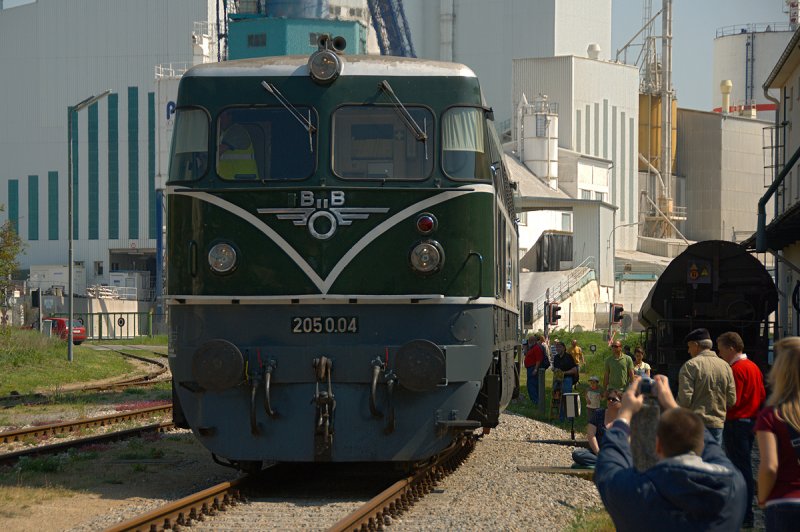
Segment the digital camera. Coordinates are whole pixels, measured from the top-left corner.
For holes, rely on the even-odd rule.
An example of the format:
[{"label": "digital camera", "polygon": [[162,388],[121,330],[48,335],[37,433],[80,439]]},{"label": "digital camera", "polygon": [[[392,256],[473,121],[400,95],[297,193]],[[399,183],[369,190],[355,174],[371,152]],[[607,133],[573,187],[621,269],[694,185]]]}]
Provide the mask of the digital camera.
[{"label": "digital camera", "polygon": [[637,391],[637,395],[655,396],[655,388],[654,386],[655,382],[651,377],[642,376],[639,381]]}]

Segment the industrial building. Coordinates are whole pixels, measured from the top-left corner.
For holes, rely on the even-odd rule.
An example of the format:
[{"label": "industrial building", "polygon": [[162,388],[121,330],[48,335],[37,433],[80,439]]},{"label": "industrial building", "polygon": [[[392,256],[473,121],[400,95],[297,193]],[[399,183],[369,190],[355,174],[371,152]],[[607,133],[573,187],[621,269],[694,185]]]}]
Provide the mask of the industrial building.
[{"label": "industrial building", "polygon": [[[144,8],[122,0],[87,0],[78,11],[70,0],[34,0],[0,11],[0,67],[15,74],[4,79],[0,119],[13,126],[0,130],[0,204],[6,206],[0,220],[11,219],[26,245],[20,266],[58,266],[67,263],[68,179],[72,175],[74,259],[83,278],[76,287],[110,286],[124,282],[110,274],[129,271],[132,283],[140,283],[140,272],[149,272],[148,291],[161,293],[160,220],[177,84],[183,72],[194,63],[277,54],[310,53],[323,30],[347,36],[349,53],[390,53],[466,63],[477,73],[500,132],[507,132],[509,165],[518,167],[521,214],[520,245],[525,269],[536,270],[544,255],[534,249],[545,233],[553,243],[568,234],[579,235],[567,259],[551,260],[546,269],[573,269],[591,258],[597,279],[610,299],[615,292],[633,294],[620,283],[633,278],[651,280],[664,265],[650,254],[674,256],[691,240],[709,238],[739,239],[756,225],[744,199],[757,196],[765,181],[758,134],[769,124],[753,119],[753,110],[771,121],[769,92],[755,90],[792,34],[783,25],[746,25],[719,29],[714,44],[714,83],[731,79],[728,104],[717,113],[678,109],[670,96],[668,114],[660,103],[671,90],[668,64],[652,53],[649,64],[631,65],[613,61],[608,52],[611,46],[611,0],[460,0],[384,2],[368,0],[172,0]],[[77,113],[70,129],[68,108],[109,88],[112,93]],[[767,130],[765,144],[779,146],[774,127]],[[641,37],[654,43],[656,30],[651,26]],[[730,209],[713,209],[717,202],[730,202]]]},{"label": "industrial building", "polygon": [[[800,28],[794,33],[763,83],[764,91],[770,90],[778,92],[775,128],[779,142],[774,145],[764,145],[768,155],[774,162],[772,178],[768,189],[762,194],[753,198],[757,206],[758,222],[755,234],[744,243],[759,254],[768,252],[776,259],[775,279],[779,294],[779,302],[776,320],[776,337],[800,335],[800,172],[797,165],[800,160],[800,137],[793,133],[791,124],[800,122],[800,106],[793,103],[800,91]],[[774,221],[767,223],[769,214],[774,214]]]},{"label": "industrial building", "polygon": [[597,44],[601,59],[607,59],[611,44],[611,0],[496,0],[489,2],[482,0],[404,0],[403,5],[413,38],[416,55],[424,58],[465,63],[479,76],[486,99],[494,108],[497,121],[505,131],[510,128],[512,115],[518,102],[513,100],[511,90],[512,60],[519,58],[538,58],[575,55],[585,57],[590,44]]},{"label": "industrial building", "polygon": [[723,112],[720,85],[723,81],[730,80],[732,84],[728,112],[759,117],[757,118],[772,121],[776,107],[775,103],[766,98],[761,86],[775,64],[775,60],[784,48],[792,35],[793,22],[782,22],[742,24],[717,28],[713,46],[713,62],[711,94],[715,112]]}]

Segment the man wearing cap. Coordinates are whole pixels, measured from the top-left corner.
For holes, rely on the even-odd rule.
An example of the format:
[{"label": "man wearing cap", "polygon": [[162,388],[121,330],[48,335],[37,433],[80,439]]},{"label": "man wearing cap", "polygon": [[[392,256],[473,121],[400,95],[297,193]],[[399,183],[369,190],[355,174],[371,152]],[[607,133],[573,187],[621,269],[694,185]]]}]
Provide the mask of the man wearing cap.
[{"label": "man wearing cap", "polygon": [[690,359],[686,361],[680,370],[677,403],[681,406],[689,409],[700,415],[706,427],[718,443],[722,444],[722,435],[727,409],[736,404],[736,386],[730,365],[711,350],[713,343],[706,328],[692,330],[685,338]]}]

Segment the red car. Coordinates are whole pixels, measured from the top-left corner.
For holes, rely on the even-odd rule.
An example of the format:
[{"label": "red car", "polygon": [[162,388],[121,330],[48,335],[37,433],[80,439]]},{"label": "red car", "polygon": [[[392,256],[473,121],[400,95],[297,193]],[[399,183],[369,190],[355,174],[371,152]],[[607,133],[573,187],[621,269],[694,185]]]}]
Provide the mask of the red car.
[{"label": "red car", "polygon": [[[45,318],[42,323],[42,333],[47,336],[58,336],[63,340],[67,340],[69,335],[69,331],[67,326],[68,318]],[[73,319],[72,323],[73,345],[79,345],[86,340],[86,328],[78,321]]]}]

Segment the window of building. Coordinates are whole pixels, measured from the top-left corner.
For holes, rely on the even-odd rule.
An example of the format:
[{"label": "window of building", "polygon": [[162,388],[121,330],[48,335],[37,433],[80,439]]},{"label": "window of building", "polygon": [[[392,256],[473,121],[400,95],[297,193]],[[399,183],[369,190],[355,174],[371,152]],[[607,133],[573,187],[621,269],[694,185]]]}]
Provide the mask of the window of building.
[{"label": "window of building", "polygon": [[601,192],[595,192],[595,199],[599,201],[605,201],[605,193]]},{"label": "window of building", "polygon": [[562,230],[565,231],[571,231],[571,213],[562,213]]},{"label": "window of building", "polygon": [[120,269],[119,263],[117,262],[112,262],[111,265],[111,271],[119,271]]},{"label": "window of building", "polygon": [[580,192],[580,199],[585,200],[591,200],[592,198],[592,192],[589,190],[585,190],[581,189]]},{"label": "window of building", "polygon": [[266,47],[266,33],[260,33],[256,34],[248,34],[247,39],[247,44],[248,48],[262,48]]},{"label": "window of building", "polygon": [[99,276],[103,275],[103,261],[95,261],[94,264],[94,270],[95,276]]},{"label": "window of building", "polygon": [[519,220],[518,224],[522,226],[526,226],[527,224],[527,211],[523,212],[519,212]]}]

